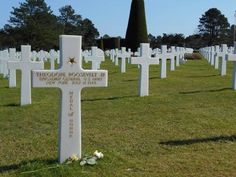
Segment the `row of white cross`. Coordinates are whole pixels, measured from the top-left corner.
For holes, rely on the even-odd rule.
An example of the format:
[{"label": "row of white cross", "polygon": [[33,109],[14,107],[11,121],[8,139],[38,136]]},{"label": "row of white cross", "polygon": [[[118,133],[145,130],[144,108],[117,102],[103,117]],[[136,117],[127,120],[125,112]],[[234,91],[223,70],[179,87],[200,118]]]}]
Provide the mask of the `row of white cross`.
[{"label": "row of white cross", "polygon": [[[50,61],[50,67],[53,71],[55,68],[55,62],[56,60],[57,64],[60,64],[59,57],[60,59],[59,52],[61,51],[56,51],[53,49],[52,48],[49,52],[41,50],[38,52],[34,51],[30,52],[30,60],[33,61],[40,61],[44,62],[46,61]],[[8,50],[4,50],[0,51],[0,74],[3,74],[3,77],[9,77],[9,72],[7,66],[7,62],[10,61],[20,61],[21,59],[21,52],[16,52],[16,50],[15,48],[11,48]],[[13,86],[9,85],[11,86],[9,87],[15,87]]]},{"label": "row of white cross", "polygon": [[188,52],[189,53],[193,53],[193,49],[187,49],[180,47],[171,47],[169,51],[167,50],[167,46],[165,45],[161,46],[161,49],[154,49],[153,51],[148,43],[142,43],[144,44],[140,44],[140,47],[137,52],[133,53],[129,50],[127,51],[125,47],[122,47],[120,51],[117,49],[113,49],[109,51],[105,51],[106,55],[110,57],[111,61],[115,63],[115,65],[119,65],[119,59],[121,59],[121,63],[120,67],[121,69],[121,73],[125,73],[126,71],[126,67],[127,59],[130,64],[135,64],[139,66],[140,70],[139,92],[139,96],[148,96],[149,94],[149,66],[152,65],[159,65],[161,61],[160,78],[163,78],[162,79],[167,77],[167,60],[170,59],[170,70],[173,71],[175,70],[175,67],[180,65],[180,63],[185,63],[184,54]]},{"label": "row of white cross", "polygon": [[[179,66],[180,64],[185,62],[184,55],[186,53],[193,53],[193,50],[188,48],[178,47],[176,47],[172,46],[168,51],[166,45],[162,45],[160,50],[157,48],[152,50],[151,48],[147,49],[144,49],[148,51],[148,55],[154,59],[158,60],[156,64],[159,64],[161,59],[161,65],[162,65],[160,78],[166,78],[166,60],[170,58],[171,62],[170,70],[173,71],[175,70],[175,66]],[[132,53],[130,49],[129,48],[127,52],[125,47],[122,47],[121,50],[115,49],[105,51],[106,55],[110,57],[110,59],[116,64],[114,65],[119,65],[119,59],[121,59],[121,63],[120,70],[121,68],[121,73],[125,73],[126,71],[126,59],[128,59],[128,63],[132,64],[131,63],[131,58],[132,56],[141,57],[141,47],[140,49],[139,47],[137,52]]]},{"label": "row of white cross", "polygon": [[92,68],[93,70],[97,70],[101,68],[100,67],[101,63],[105,61],[105,57],[104,52],[100,49],[94,46],[92,46],[90,51],[88,50],[83,51],[83,53],[82,54],[84,59],[86,63],[91,62],[92,62]]},{"label": "row of white cross", "polygon": [[[59,144],[59,160],[61,164],[74,154],[81,158],[81,89],[88,87],[100,87],[107,86],[108,78],[108,72],[104,70],[86,70],[82,69],[82,51],[81,47],[82,43],[82,36],[70,36],[64,35],[60,37],[60,70],[44,70],[44,61],[33,61],[32,58],[31,46],[27,45],[21,45],[21,60],[6,60],[8,71],[19,69],[22,73],[21,78],[21,105],[31,104],[31,79],[33,87],[49,87],[60,88],[61,92],[61,106],[60,121]],[[15,56],[15,49],[9,49],[10,57]],[[2,54],[6,54],[1,58],[7,58],[7,50]]]},{"label": "row of white cross", "polygon": [[[33,87],[39,87],[60,88],[61,92],[61,106],[60,121],[59,144],[59,160],[61,164],[74,154],[81,158],[81,89],[88,87],[103,87],[108,85],[108,72],[104,70],[99,70],[101,62],[104,61],[104,52],[95,47],[92,47],[91,51],[86,51],[82,54],[81,44],[82,45],[82,36],[72,36],[62,35],[60,38],[60,56],[60,69],[56,70],[44,70],[44,62],[32,60],[31,46],[27,45],[21,45],[21,60],[14,60],[15,54],[16,53],[15,49],[9,49],[9,60],[7,60],[7,70],[9,70],[9,83],[15,86],[11,80],[11,75],[15,75],[15,70],[18,69],[22,71],[21,80],[21,105],[31,104],[31,79]],[[177,55],[181,58],[180,54],[167,52],[167,46],[162,46],[162,51],[156,49],[155,52],[150,50],[149,44],[140,44],[140,50],[135,58],[131,52],[128,53],[123,47],[120,54],[117,54],[117,58],[130,58],[132,64],[138,64],[140,67],[140,81],[139,96],[147,96],[149,91],[149,65],[154,64],[159,64],[159,59],[166,62],[167,59],[171,59]],[[92,61],[92,66],[93,70],[86,70],[82,69],[82,59],[84,57],[85,61]],[[7,57],[7,50],[1,54],[3,58]],[[125,66],[123,63],[121,68]],[[150,55],[156,55],[153,57]]]},{"label": "row of white cross", "polygon": [[200,49],[200,53],[206,58],[210,65],[214,66],[215,69],[220,69],[220,72],[221,76],[225,76],[227,72],[227,61],[232,61],[234,64],[233,74],[232,87],[235,91],[236,89],[236,44],[235,42],[234,47],[229,47],[225,44],[222,44],[220,47],[219,45],[202,48]]},{"label": "row of white cross", "polygon": [[[105,52],[115,64],[119,64],[118,60],[121,59],[121,72],[124,73],[126,72],[126,66],[127,58],[130,64],[138,64],[140,71],[139,96],[149,96],[149,65],[159,65],[161,59],[161,65],[160,78],[167,78],[167,59],[170,59],[170,70],[174,71],[176,66],[179,66],[180,64],[185,62],[184,55],[186,52],[191,53],[193,49],[186,49],[178,47],[171,47],[168,51],[166,45],[164,45],[159,49],[150,50],[149,44],[141,44],[137,52],[133,53],[129,50],[127,52],[125,47],[122,47],[120,51],[118,49]],[[21,85],[21,105],[31,104],[31,85],[30,78],[31,70],[36,69],[44,69],[43,61],[49,60],[51,63],[51,70],[54,70],[54,60],[59,58],[60,54],[54,50],[50,50],[50,52],[43,51],[39,51],[37,55],[35,51],[31,52],[30,50],[30,46],[22,46],[22,55],[26,55],[26,57],[22,57],[14,48],[9,49],[9,55],[7,50],[1,51],[0,64],[0,73],[4,73],[4,77],[8,76],[9,84],[9,88],[16,87],[16,69],[22,70]],[[96,47],[92,47],[90,51],[86,50],[81,54],[86,62],[92,61],[92,70],[99,70],[100,68],[101,62],[105,61],[104,52]],[[18,60],[17,58],[22,58],[22,60]]]}]

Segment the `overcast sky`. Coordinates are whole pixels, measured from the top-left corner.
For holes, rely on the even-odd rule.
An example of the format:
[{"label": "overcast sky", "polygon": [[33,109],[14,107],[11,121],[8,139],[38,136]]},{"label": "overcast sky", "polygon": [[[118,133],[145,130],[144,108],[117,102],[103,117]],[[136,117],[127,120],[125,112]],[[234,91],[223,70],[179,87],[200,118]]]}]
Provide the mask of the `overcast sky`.
[{"label": "overcast sky", "polygon": [[[210,8],[218,8],[228,19],[230,24],[235,24],[234,15],[236,8],[236,0],[145,0],[147,22],[148,32],[156,36],[165,33],[181,33],[186,36],[196,32],[200,17]],[[58,9],[63,6],[70,4],[76,11],[79,14],[84,18],[88,18],[92,20],[101,35],[107,34],[111,36],[125,36],[128,20],[131,0],[45,0],[48,5],[49,5],[56,15],[58,15]],[[24,0],[0,0],[0,11],[1,15],[0,22],[0,29],[6,24],[9,19],[10,13],[12,11],[12,7],[18,7],[20,2],[24,2]]]}]

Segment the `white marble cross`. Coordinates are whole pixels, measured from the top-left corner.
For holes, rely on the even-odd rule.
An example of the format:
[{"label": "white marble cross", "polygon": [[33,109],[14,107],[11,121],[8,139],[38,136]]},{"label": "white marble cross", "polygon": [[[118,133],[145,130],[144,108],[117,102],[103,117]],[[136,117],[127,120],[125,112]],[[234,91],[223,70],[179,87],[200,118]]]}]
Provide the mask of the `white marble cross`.
[{"label": "white marble cross", "polygon": [[51,70],[37,71],[33,71],[33,87],[56,87],[61,89],[61,110],[60,119],[59,142],[59,159],[60,163],[64,162],[73,155],[77,155],[81,159],[81,89],[88,87],[103,87],[107,86],[108,78],[108,72],[104,70],[86,70],[82,69],[82,52],[81,48],[82,44],[82,36],[75,36],[61,35],[60,38],[60,49],[61,53],[60,57],[61,63],[60,69],[52,71]]},{"label": "white marble cross", "polygon": [[2,51],[1,52],[1,57],[0,61],[1,73],[2,73],[4,78],[7,78],[9,73],[9,71],[7,67],[7,63],[9,60],[9,55],[8,50],[4,50]]},{"label": "white marble cross", "polygon": [[38,54],[35,50],[31,52],[31,60],[33,61],[37,61],[37,56]]},{"label": "white marble cross", "polygon": [[220,66],[220,70],[221,76],[227,75],[226,74],[226,67],[227,69],[226,64],[226,57],[227,51],[228,49],[227,44],[222,44],[221,46],[221,50],[220,48],[219,52],[217,52],[216,57],[219,57],[217,58],[221,59]]},{"label": "white marble cross", "polygon": [[92,70],[96,70],[100,69],[100,65],[102,61],[105,61],[104,52],[102,56],[100,51],[99,53],[99,49],[96,47],[91,47],[91,55],[87,56],[87,61],[91,61],[92,63]]},{"label": "white marble cross", "polygon": [[44,61],[46,59],[45,55],[45,51],[41,50],[38,52],[38,56],[37,56],[40,61]]},{"label": "white marble cross", "polygon": [[159,66],[160,60],[160,59],[158,55],[161,53],[158,48],[157,48],[153,50],[154,54],[153,55],[153,59],[156,59],[158,63]]},{"label": "white marble cross", "polygon": [[158,60],[157,59],[153,59],[150,57],[149,50],[149,44],[147,43],[141,43],[140,46],[140,57],[132,57],[131,60],[131,64],[137,64],[142,67],[140,67],[139,85],[139,96],[143,97],[144,96],[148,96],[149,94],[149,65],[156,65],[158,64]]},{"label": "white marble cross", "polygon": [[89,62],[87,58],[88,58],[89,55],[91,55],[91,52],[87,50],[83,50],[85,51],[82,51],[82,57],[86,64],[87,63]]},{"label": "white marble cross", "polygon": [[166,70],[167,66],[167,59],[171,59],[173,56],[173,54],[167,52],[167,47],[166,45],[162,45],[161,48],[161,54],[158,54],[158,56],[161,60],[161,67],[160,78],[166,78],[167,76],[167,68]]},{"label": "white marble cross", "polygon": [[122,46],[121,51],[118,55],[118,58],[121,58],[121,73],[125,73],[126,71],[126,59],[130,57],[130,54],[127,52],[125,47],[123,47]]},{"label": "white marble cross", "polygon": [[220,48],[219,45],[215,45],[217,46],[214,46],[215,51],[214,58],[214,68],[217,69],[219,68],[219,56],[216,54],[220,52]]},{"label": "white marble cross", "polygon": [[0,51],[0,74],[3,74],[3,60],[2,62],[3,58],[3,51]]},{"label": "white marble cross", "polygon": [[111,50],[110,51],[110,58],[113,63],[115,59],[115,50],[113,49]]},{"label": "white marble cross", "polygon": [[53,49],[51,49],[49,53],[50,54],[49,59],[50,57],[50,69],[53,70],[55,69],[55,60],[56,62],[58,55],[57,57],[57,52]]},{"label": "white marble cross", "polygon": [[176,66],[180,66],[180,47],[176,47]]},{"label": "white marble cross", "polygon": [[236,42],[234,42],[234,54],[227,54],[226,57],[228,61],[233,61],[233,71],[232,82],[232,86],[233,90],[236,90]]},{"label": "white marble cross", "polygon": [[34,70],[39,69],[43,69],[44,67],[44,66],[43,62],[32,62],[31,59],[31,46],[27,45],[22,45],[21,48],[21,61],[9,61],[8,64],[8,68],[11,69],[17,69],[21,70],[21,105],[24,105],[31,104],[31,71]]},{"label": "white marble cross", "polygon": [[183,47],[181,47],[180,50],[180,62],[181,64],[185,64],[187,60],[185,59],[185,55],[186,51],[184,50],[187,50]]},{"label": "white marble cross", "polygon": [[210,63],[213,67],[214,65],[215,62],[214,61],[215,50],[214,46],[211,46],[210,49]]},{"label": "white marble cross", "polygon": [[128,52],[129,56],[128,61],[129,64],[131,64],[131,58],[133,55],[133,53],[129,47]]},{"label": "white marble cross", "polygon": [[115,53],[114,60],[115,65],[118,66],[119,65],[119,61],[118,56],[119,50],[117,49],[115,49]]},{"label": "white marble cross", "polygon": [[211,47],[206,47],[207,49],[207,58],[209,65],[211,61]]},{"label": "white marble cross", "polygon": [[176,52],[176,48],[173,46],[171,46],[171,52],[170,52],[172,56],[171,55],[170,61],[171,59],[170,70],[173,71],[175,70],[175,62]]},{"label": "white marble cross", "polygon": [[56,53],[57,57],[57,63],[59,66],[60,62],[60,50],[58,50],[56,51],[57,55]]},{"label": "white marble cross", "polygon": [[[11,88],[16,87],[16,69],[9,69],[9,88]],[[14,48],[10,48],[9,51],[9,61],[16,61],[16,49]]]}]

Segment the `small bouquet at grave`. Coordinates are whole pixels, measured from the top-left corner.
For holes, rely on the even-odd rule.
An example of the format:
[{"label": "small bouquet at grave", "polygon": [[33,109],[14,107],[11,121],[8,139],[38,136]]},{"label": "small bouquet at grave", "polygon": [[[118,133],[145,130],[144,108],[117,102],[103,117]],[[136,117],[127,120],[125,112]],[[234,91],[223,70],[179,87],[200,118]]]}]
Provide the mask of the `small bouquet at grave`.
[{"label": "small bouquet at grave", "polygon": [[97,160],[103,158],[104,156],[105,155],[101,152],[98,152],[97,150],[93,153],[94,154],[89,156],[87,155],[85,156],[81,159],[80,159],[75,155],[73,155],[68,159],[67,164],[75,162],[80,160],[80,166],[85,166],[86,164],[89,165],[95,165],[97,164]]},{"label": "small bouquet at grave", "polygon": [[86,156],[81,159],[80,164],[82,166],[87,165],[85,164],[90,165],[95,165],[97,164],[97,160],[103,158],[104,156],[105,155],[101,152],[99,152],[96,150],[93,154],[92,156]]}]

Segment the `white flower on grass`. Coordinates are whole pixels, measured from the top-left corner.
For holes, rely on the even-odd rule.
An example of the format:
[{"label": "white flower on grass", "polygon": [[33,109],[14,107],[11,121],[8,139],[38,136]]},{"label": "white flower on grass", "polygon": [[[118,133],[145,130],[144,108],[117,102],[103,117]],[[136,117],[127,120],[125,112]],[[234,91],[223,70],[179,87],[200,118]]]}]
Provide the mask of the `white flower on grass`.
[{"label": "white flower on grass", "polygon": [[103,158],[104,156],[105,155],[101,152],[98,152],[97,149],[94,153],[94,157],[95,156],[99,159]]}]

